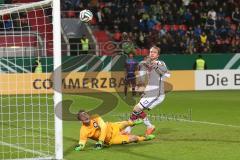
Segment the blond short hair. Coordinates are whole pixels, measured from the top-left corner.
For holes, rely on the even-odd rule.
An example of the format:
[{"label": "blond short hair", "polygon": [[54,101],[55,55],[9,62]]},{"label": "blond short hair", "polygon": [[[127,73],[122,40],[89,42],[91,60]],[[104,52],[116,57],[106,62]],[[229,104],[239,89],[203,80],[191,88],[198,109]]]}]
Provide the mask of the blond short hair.
[{"label": "blond short hair", "polygon": [[155,49],[159,52],[157,53],[160,54],[161,49],[160,48],[156,46],[152,46],[150,49],[154,48]]}]

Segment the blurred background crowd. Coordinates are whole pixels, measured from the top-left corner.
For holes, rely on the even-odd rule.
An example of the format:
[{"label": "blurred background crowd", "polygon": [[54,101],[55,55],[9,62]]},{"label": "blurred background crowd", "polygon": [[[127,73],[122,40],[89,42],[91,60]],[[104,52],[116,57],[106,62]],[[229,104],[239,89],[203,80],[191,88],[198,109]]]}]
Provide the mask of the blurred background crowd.
[{"label": "blurred background crowd", "polygon": [[90,0],[64,0],[62,3],[62,10],[67,11],[62,13],[62,17],[73,18],[78,16],[78,11],[88,8],[94,13],[94,19],[91,23],[103,30],[107,30],[111,34],[114,41],[120,41],[125,40],[132,41],[136,48],[144,49],[149,47],[154,44],[161,47],[163,53],[186,53],[190,54],[197,53],[233,53],[240,52],[240,5],[239,0],[210,0],[206,1],[202,0]]}]

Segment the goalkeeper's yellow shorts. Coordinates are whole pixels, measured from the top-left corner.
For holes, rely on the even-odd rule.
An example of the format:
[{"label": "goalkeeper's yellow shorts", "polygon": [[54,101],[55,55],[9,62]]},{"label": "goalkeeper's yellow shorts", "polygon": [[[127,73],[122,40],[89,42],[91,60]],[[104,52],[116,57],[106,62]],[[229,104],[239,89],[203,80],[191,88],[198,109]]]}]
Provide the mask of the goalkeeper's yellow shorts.
[{"label": "goalkeeper's yellow shorts", "polygon": [[121,132],[121,124],[122,126],[121,122],[117,122],[115,123],[110,123],[108,124],[111,129],[112,134],[110,135],[112,135],[108,142],[110,144],[108,145],[115,144],[125,144],[129,143],[129,135],[123,135]]}]

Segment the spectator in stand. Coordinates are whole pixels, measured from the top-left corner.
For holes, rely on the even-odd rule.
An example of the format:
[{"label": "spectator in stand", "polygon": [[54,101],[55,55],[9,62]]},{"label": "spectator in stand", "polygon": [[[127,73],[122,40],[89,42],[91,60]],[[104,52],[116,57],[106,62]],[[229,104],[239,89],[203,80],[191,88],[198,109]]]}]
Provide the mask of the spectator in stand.
[{"label": "spectator in stand", "polygon": [[226,12],[226,16],[230,15],[229,14],[229,10],[228,12],[229,9],[227,3],[224,1],[222,5],[222,7],[225,14]]},{"label": "spectator in stand", "polygon": [[221,36],[217,36],[216,43],[216,48],[215,48],[217,53],[223,52],[222,51],[222,45],[223,43],[220,37]]},{"label": "spectator in stand", "polygon": [[219,29],[222,25],[226,27],[229,25],[227,23],[224,18],[225,17],[217,16],[216,25],[216,29]]},{"label": "spectator in stand", "polygon": [[187,10],[184,15],[185,23],[185,24],[189,26],[191,23],[190,22],[192,18],[192,13],[191,13],[189,8],[187,8]]},{"label": "spectator in stand", "polygon": [[178,51],[180,51],[177,53],[184,54],[186,53],[186,44],[185,46],[184,42],[180,42],[179,45]]},{"label": "spectator in stand", "polygon": [[129,23],[130,30],[132,31],[137,28],[138,28],[138,23],[139,23],[137,19],[136,20],[136,16],[132,15],[130,20]]},{"label": "spectator in stand", "polygon": [[164,53],[169,53],[170,44],[167,42],[167,38],[164,37],[161,42],[160,48],[161,46],[161,51]]},{"label": "spectator in stand", "polygon": [[[76,9],[78,11],[84,8],[87,8],[91,10],[97,20],[97,25],[101,29],[105,29],[109,31],[118,42],[119,40],[119,35],[123,32],[131,33],[131,39],[133,44],[136,44],[136,47],[140,48],[144,48],[154,42],[159,46],[163,46],[163,53],[183,53],[182,51],[185,46],[186,50],[186,53],[205,52],[222,52],[222,49],[227,49],[227,52],[236,51],[238,47],[236,45],[238,41],[235,40],[235,35],[240,35],[240,25],[239,0],[218,1],[212,0],[163,0],[129,1],[125,0],[121,1],[117,0],[107,1],[95,1],[95,3],[87,1],[70,0],[61,2],[63,11]],[[206,42],[202,44],[200,37],[204,31],[207,38]],[[116,31],[116,27],[117,25],[120,32],[115,35]],[[176,26],[173,30],[170,26]],[[181,39],[179,42],[179,35],[180,34]],[[158,35],[155,37],[152,35]]]},{"label": "spectator in stand", "polygon": [[140,20],[140,25],[139,23],[140,30],[141,30],[146,33],[149,32],[148,22],[149,20],[149,15],[147,13],[143,13],[142,16],[142,18]]},{"label": "spectator in stand", "polygon": [[231,52],[234,53],[239,53],[240,51],[240,37],[237,35],[232,39],[231,44]]},{"label": "spectator in stand", "polygon": [[199,25],[195,27],[194,32],[194,36],[196,37],[200,37],[200,36],[202,32],[201,26]]},{"label": "spectator in stand", "polygon": [[240,25],[238,25],[236,32],[236,35],[237,33],[240,37]]},{"label": "spectator in stand", "polygon": [[200,36],[200,40],[201,44],[205,45],[207,42],[207,38],[208,38],[206,34],[204,33],[206,32],[202,32],[202,34]]},{"label": "spectator in stand", "polygon": [[190,34],[189,37],[188,35],[185,44],[186,42],[186,53],[193,54],[195,52],[194,49],[195,46],[194,39]]},{"label": "spectator in stand", "polygon": [[217,17],[226,17],[226,13],[224,12],[222,7],[220,7],[218,13],[217,12]]},{"label": "spectator in stand", "polygon": [[120,18],[118,17],[113,21],[114,29],[119,29],[121,22]]},{"label": "spectator in stand", "polygon": [[151,31],[156,24],[157,21],[155,20],[154,16],[150,16],[152,17],[147,21],[147,25],[148,31]]},{"label": "spectator in stand", "polygon": [[124,53],[124,54],[129,55],[130,53],[135,54],[136,53],[134,44],[129,38],[127,33],[125,31],[122,35],[122,43],[121,41],[122,45],[122,49]]},{"label": "spectator in stand", "polygon": [[185,7],[189,6],[189,5],[191,1],[192,0],[182,0],[183,4]]},{"label": "spectator in stand", "polygon": [[223,24],[217,31],[217,35],[219,35],[222,39],[226,39],[228,36],[228,29],[225,28]]},{"label": "spectator in stand", "polygon": [[121,32],[130,32],[131,31],[131,27],[129,23],[129,21],[127,17],[124,17],[121,22],[119,28]]},{"label": "spectator in stand", "polygon": [[143,1],[138,1],[136,5],[137,13],[139,15],[145,12],[145,8],[144,3]]},{"label": "spectator in stand", "polygon": [[212,19],[211,15],[208,15],[205,26],[205,29],[210,29],[211,31],[211,29],[215,30],[216,28],[216,24],[214,19]]},{"label": "spectator in stand", "polygon": [[207,15],[207,13],[203,12],[201,13],[200,14],[200,24],[202,28],[205,26],[208,18]]},{"label": "spectator in stand", "polygon": [[210,51],[215,52],[216,52],[216,46],[215,48],[216,44],[216,36],[213,30],[211,30],[209,35],[208,38],[209,43],[210,47],[212,50]]},{"label": "spectator in stand", "polygon": [[97,13],[97,17],[98,23],[101,28],[103,28],[103,23],[102,25],[103,22],[102,17],[103,19],[102,14],[102,12],[100,8],[98,8]]},{"label": "spectator in stand", "polygon": [[144,33],[140,31],[138,40],[137,41],[137,45],[141,48],[146,48],[145,43],[146,39],[145,38],[145,33]]},{"label": "spectator in stand", "polygon": [[134,43],[135,44],[136,44],[138,39],[138,35],[137,32],[132,32],[132,36],[131,39]]},{"label": "spectator in stand", "polygon": [[113,37],[114,41],[119,42],[121,41],[121,32],[117,29],[116,29]]},{"label": "spectator in stand", "polygon": [[233,21],[237,24],[240,24],[240,15],[239,8],[236,8],[234,12],[232,12],[232,17]]},{"label": "spectator in stand", "polygon": [[10,15],[3,15],[2,20],[3,18],[3,21],[4,29],[10,31],[8,30],[12,30],[13,26],[13,22],[11,18],[10,19]]},{"label": "spectator in stand", "polygon": [[213,9],[209,10],[208,15],[208,17],[214,21],[216,21],[216,17],[217,15],[214,9],[212,8]]}]

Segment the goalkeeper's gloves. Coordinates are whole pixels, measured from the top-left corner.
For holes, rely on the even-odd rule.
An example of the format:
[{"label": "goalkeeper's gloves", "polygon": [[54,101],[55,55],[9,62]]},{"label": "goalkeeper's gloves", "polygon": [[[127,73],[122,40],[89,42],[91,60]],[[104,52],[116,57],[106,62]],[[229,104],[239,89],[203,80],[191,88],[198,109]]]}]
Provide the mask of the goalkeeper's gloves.
[{"label": "goalkeeper's gloves", "polygon": [[74,149],[75,151],[79,151],[83,150],[84,146],[83,144],[78,144]]},{"label": "goalkeeper's gloves", "polygon": [[95,145],[95,149],[98,150],[102,149],[103,147],[103,141],[98,141]]}]

